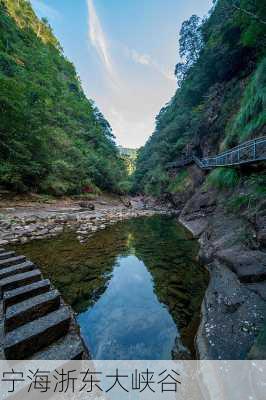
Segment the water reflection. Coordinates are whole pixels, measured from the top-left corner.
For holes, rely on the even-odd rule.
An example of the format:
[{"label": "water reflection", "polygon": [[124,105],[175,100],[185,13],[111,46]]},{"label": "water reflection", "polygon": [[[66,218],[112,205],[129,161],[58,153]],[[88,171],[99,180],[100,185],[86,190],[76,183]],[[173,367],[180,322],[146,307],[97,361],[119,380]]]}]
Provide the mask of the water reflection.
[{"label": "water reflection", "polygon": [[90,309],[79,315],[78,319],[83,337],[91,350],[95,359],[169,359],[178,333],[174,321],[166,308],[159,301],[154,292],[154,286],[152,276],[143,263],[136,256],[119,257],[115,265],[112,276],[107,289],[97,303]]},{"label": "water reflection", "polygon": [[92,236],[86,244],[81,245],[72,233],[64,234],[55,239],[32,242],[15,249],[19,252],[23,253],[36,263],[40,265],[45,276],[49,278],[61,292],[66,300],[78,314],[78,319],[84,339],[94,358],[119,359],[162,359],[195,357],[194,348],[194,338],[199,322],[200,308],[204,293],[208,283],[207,271],[197,263],[198,244],[183,227],[178,224],[175,219],[156,216],[149,218],[139,218],[116,224]]}]

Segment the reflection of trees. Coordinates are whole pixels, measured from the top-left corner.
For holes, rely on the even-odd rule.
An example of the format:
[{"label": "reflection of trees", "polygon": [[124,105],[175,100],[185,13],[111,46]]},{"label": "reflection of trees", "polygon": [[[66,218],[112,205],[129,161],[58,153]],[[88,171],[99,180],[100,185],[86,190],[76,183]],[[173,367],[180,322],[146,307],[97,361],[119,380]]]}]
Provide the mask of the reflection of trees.
[{"label": "reflection of trees", "polygon": [[127,234],[118,224],[96,233],[84,244],[80,244],[76,239],[74,234],[64,234],[57,238],[35,242],[31,242],[23,246],[18,248],[18,252],[24,254],[35,263],[40,266],[44,276],[50,279],[53,284],[59,289],[67,303],[71,304],[76,312],[80,312],[85,311],[104,292],[115,262],[118,255],[127,254]]},{"label": "reflection of trees", "polygon": [[42,267],[42,271],[62,293],[64,298],[78,312],[84,311],[104,293],[109,279],[118,256],[130,254],[134,254],[142,260],[153,276],[155,291],[160,301],[167,306],[181,334],[181,342],[193,351],[193,342],[198,323],[200,307],[207,284],[208,275],[204,268],[199,266],[196,261],[198,250],[197,242],[191,238],[187,232],[173,220],[156,216],[151,218],[139,218],[116,224],[94,234],[86,244],[80,244],[73,234],[66,234],[54,239],[28,243],[17,250]]},{"label": "reflection of trees", "polygon": [[195,261],[198,253],[198,245],[196,241],[192,239],[186,230],[181,226],[177,225],[175,221],[154,217],[149,219],[143,219],[134,221],[131,228],[135,240],[134,244],[136,251],[136,256],[144,262],[146,266],[150,271],[154,279],[155,291],[160,301],[166,305],[180,331],[182,343],[193,352],[194,346],[194,337],[198,327],[201,304],[208,281],[208,272]]}]

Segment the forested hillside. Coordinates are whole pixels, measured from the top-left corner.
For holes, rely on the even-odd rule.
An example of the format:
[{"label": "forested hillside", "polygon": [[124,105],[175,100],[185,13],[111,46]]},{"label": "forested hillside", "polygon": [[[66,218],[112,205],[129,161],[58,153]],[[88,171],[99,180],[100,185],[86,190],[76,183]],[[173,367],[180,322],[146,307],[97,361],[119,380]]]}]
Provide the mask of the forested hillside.
[{"label": "forested hillside", "polygon": [[85,96],[73,65],[64,57],[63,52],[46,19],[39,20],[34,13],[28,0],[0,0],[0,165],[0,186],[16,191],[34,191],[59,195],[80,193],[85,188],[92,190],[98,189],[121,192],[126,178],[126,169],[113,140],[113,136],[110,126],[96,107]]},{"label": "forested hillside", "polygon": [[119,150],[120,154],[126,165],[128,173],[130,177],[129,183],[128,190],[130,190],[132,185],[132,175],[135,170],[136,161],[138,150],[136,149],[125,148],[121,146],[119,146]]},{"label": "forested hillside", "polygon": [[[167,193],[173,195],[187,191],[192,182],[187,169],[179,170],[175,176],[170,176],[166,169],[166,164],[178,159],[189,150],[201,156],[214,155],[220,151],[234,146],[246,140],[266,134],[266,6],[265,0],[218,0],[214,4],[209,17],[202,21],[194,15],[182,25],[179,42],[179,49],[182,62],[177,64],[175,73],[178,81],[178,88],[174,96],[158,115],[156,122],[156,130],[139,154],[135,176],[135,190],[158,196]],[[238,171],[228,168],[215,170],[208,176],[208,183],[212,185],[235,185],[239,179]],[[226,174],[226,183],[223,181]]]}]

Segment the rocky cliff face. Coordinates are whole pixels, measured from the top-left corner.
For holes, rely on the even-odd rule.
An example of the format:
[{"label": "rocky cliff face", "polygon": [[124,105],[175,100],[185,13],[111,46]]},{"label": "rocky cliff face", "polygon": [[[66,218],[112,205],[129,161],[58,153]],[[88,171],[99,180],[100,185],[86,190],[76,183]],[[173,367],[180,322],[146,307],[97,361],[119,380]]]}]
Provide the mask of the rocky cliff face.
[{"label": "rocky cliff face", "polygon": [[230,193],[222,193],[216,190],[207,190],[202,185],[186,203],[180,215],[180,220],[199,240],[201,247],[199,257],[206,266],[210,273],[211,280],[202,305],[202,320],[197,337],[197,347],[200,359],[264,359],[266,355],[265,329],[266,307],[266,263],[265,230],[266,223],[265,200],[260,201],[254,214],[246,208],[239,214],[228,213],[227,209]]},{"label": "rocky cliff face", "polygon": [[[144,147],[140,151],[137,161],[135,177],[135,190],[156,196],[160,196],[169,193],[174,197],[186,196],[195,183],[190,171],[177,170],[175,175],[168,173],[168,164],[178,160],[188,153],[193,152],[200,157],[215,155],[224,150],[231,148],[248,140],[266,135],[265,93],[266,85],[266,64],[265,41],[266,36],[265,7],[261,1],[239,0],[240,9],[236,9],[234,0],[217,0],[208,17],[200,25],[195,15],[184,23],[180,32],[180,53],[183,63],[178,63],[176,67],[178,86],[175,94],[157,116],[155,131]],[[253,16],[244,12],[247,9]],[[201,44],[196,48],[197,43]]]}]

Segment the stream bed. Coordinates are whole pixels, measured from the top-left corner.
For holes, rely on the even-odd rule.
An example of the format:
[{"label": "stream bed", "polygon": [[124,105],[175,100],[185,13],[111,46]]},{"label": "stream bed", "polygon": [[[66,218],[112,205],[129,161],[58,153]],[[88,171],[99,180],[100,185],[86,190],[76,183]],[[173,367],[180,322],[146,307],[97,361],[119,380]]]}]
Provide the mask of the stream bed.
[{"label": "stream bed", "polygon": [[190,359],[196,357],[194,341],[200,319],[200,309],[204,294],[208,284],[208,272],[197,262],[198,242],[172,217],[154,216],[133,219],[115,224],[97,232],[82,244],[77,240],[74,233],[64,233],[57,237],[49,240],[33,241],[27,244],[16,246],[16,251],[20,254],[26,255],[29,259],[39,265],[44,276],[49,279],[62,294],[66,302],[72,306],[77,315],[77,319],[83,339],[94,359],[165,359]]}]

